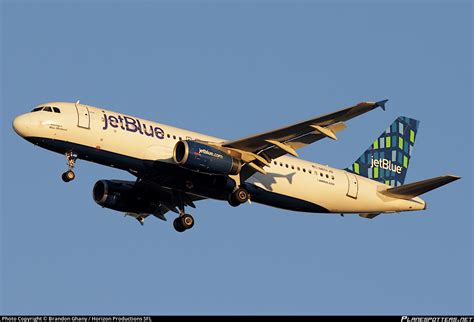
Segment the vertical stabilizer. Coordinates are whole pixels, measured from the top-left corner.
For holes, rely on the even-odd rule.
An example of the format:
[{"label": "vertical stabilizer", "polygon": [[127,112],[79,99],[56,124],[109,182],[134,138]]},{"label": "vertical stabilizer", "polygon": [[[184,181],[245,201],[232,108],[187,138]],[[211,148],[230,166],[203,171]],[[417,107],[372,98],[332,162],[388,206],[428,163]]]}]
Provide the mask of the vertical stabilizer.
[{"label": "vertical stabilizer", "polygon": [[411,118],[400,116],[392,123],[352,165],[344,170],[393,186],[399,186],[404,183],[409,164],[411,158],[419,124],[419,121]]}]

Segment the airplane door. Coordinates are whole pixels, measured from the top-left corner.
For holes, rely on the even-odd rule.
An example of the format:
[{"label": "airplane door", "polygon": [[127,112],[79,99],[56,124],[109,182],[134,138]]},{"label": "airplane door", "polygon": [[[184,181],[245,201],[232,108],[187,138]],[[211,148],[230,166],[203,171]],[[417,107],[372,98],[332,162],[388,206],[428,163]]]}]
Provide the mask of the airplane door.
[{"label": "airplane door", "polygon": [[354,174],[346,172],[345,172],[348,182],[348,187],[347,196],[356,199],[358,194],[358,182],[357,178]]},{"label": "airplane door", "polygon": [[75,104],[78,116],[78,127],[84,128],[86,129],[90,129],[90,116],[88,108],[86,105],[82,105],[82,104],[77,103]]}]

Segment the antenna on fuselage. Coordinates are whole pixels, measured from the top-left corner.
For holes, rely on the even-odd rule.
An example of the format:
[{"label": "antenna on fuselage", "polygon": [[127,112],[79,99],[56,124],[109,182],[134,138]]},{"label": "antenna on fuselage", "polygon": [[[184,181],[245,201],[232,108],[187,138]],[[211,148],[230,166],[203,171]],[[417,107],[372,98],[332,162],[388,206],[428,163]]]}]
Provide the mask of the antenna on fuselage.
[{"label": "antenna on fuselage", "polygon": [[80,103],[80,100],[77,100],[76,105]]}]

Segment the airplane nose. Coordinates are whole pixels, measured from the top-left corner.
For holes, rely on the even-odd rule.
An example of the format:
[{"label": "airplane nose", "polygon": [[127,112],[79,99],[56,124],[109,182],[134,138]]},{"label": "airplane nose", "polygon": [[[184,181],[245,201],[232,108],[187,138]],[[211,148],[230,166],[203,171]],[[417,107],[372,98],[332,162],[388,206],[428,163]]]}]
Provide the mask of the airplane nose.
[{"label": "airplane nose", "polygon": [[29,128],[28,124],[27,115],[20,115],[13,120],[13,125],[12,123],[13,128],[17,134],[23,137],[24,137],[27,135]]}]

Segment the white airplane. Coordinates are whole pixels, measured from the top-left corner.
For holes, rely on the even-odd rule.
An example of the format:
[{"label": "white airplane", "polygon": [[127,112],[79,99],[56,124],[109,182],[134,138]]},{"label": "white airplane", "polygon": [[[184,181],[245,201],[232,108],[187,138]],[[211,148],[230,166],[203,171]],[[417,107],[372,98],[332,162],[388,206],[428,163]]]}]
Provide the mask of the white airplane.
[{"label": "white airplane", "polygon": [[419,121],[405,117],[398,117],[355,163],[343,170],[299,159],[296,150],[324,138],[337,139],[336,134],[346,128],[344,122],[379,107],[385,110],[385,100],[378,102],[364,102],[338,111],[274,130],[231,141],[221,139],[79,103],[53,102],[39,105],[30,112],[16,117],[13,122],[13,129],[26,140],[43,148],[65,155],[68,169],[61,177],[67,183],[75,178],[74,168],[77,158],[128,171],[136,177],[136,181],[100,180],[94,184],[93,198],[99,205],[133,216],[142,224],[149,214],[166,221],[165,213],[172,211],[178,214],[172,225],[180,233],[194,226],[194,218],[184,211],[187,206],[195,208],[195,201],[209,198],[228,201],[233,207],[251,201],[288,210],[315,213],[356,213],[365,218],[373,218],[380,214],[426,209],[426,202],[417,196],[460,178],[448,175],[409,184],[404,182],[418,127]]}]

